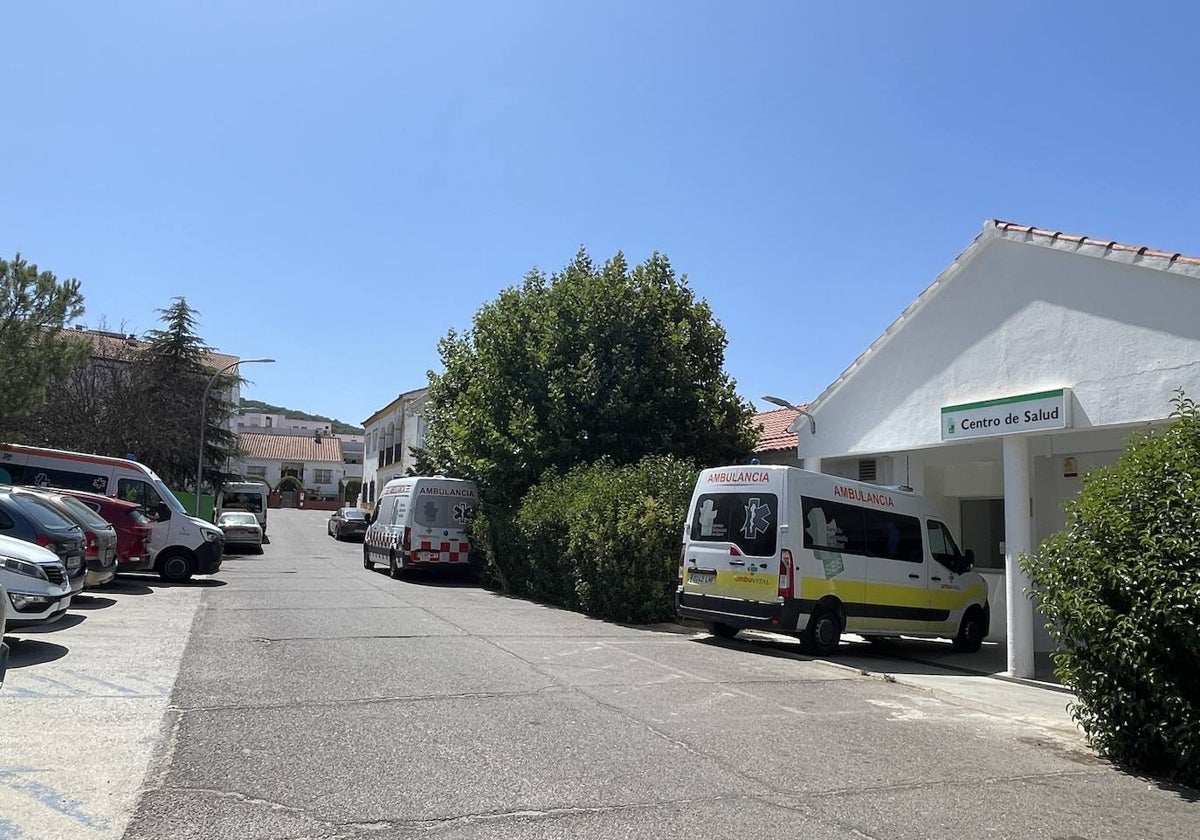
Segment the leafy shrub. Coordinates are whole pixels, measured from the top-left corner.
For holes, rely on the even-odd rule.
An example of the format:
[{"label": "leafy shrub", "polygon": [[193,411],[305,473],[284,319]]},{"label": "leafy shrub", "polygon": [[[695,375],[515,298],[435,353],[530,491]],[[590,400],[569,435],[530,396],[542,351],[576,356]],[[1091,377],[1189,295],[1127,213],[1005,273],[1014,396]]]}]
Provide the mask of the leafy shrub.
[{"label": "leafy shrub", "polygon": [[1107,757],[1141,771],[1168,776],[1192,785],[1200,785],[1200,409],[1181,393],[1174,401],[1173,423],[1163,431],[1138,434],[1129,441],[1119,463],[1086,476],[1082,493],[1068,505],[1068,528],[1044,542],[1035,558],[1023,559],[1061,652],[1055,655],[1057,675],[1078,695],[1071,711],[1095,747]]},{"label": "leafy shrub", "polygon": [[698,470],[690,464],[670,456],[651,456],[634,465],[619,467],[605,461],[561,475],[550,474],[526,493],[514,517],[483,506],[474,524],[476,540],[485,558],[484,579],[502,583],[511,592],[613,621],[645,623],[669,619],[673,614],[673,596],[683,521]]}]

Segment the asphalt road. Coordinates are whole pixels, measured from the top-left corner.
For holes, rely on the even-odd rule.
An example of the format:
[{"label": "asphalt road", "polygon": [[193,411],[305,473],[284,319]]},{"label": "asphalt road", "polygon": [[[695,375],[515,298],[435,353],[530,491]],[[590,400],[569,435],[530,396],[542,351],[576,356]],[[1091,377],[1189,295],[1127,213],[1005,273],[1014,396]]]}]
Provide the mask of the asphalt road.
[{"label": "asphalt road", "polygon": [[361,567],[361,545],[335,542],[324,534],[325,513],[271,511],[272,542],[262,557],[230,558],[219,576],[228,585],[203,587],[153,762],[125,837],[220,840],[307,838],[738,838],[775,836],[817,838],[1176,838],[1200,836],[1200,805],[1186,794],[1122,773],[1095,758],[1076,740],[923,691],[746,641],[719,642],[681,628],[631,629],[489,593],[449,576],[424,576],[400,582]]}]

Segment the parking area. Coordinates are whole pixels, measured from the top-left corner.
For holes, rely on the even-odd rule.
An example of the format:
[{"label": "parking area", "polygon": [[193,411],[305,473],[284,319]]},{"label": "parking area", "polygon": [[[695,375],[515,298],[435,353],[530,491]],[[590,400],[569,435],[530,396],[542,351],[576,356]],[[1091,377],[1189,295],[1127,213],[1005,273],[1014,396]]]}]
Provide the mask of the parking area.
[{"label": "parking area", "polygon": [[160,727],[193,621],[205,590],[222,582],[203,578],[186,584],[170,585],[152,576],[129,576],[76,597],[66,618],[52,626],[20,630],[4,636],[12,650],[0,704],[0,840],[27,840],[31,838],[120,838],[162,734]]}]

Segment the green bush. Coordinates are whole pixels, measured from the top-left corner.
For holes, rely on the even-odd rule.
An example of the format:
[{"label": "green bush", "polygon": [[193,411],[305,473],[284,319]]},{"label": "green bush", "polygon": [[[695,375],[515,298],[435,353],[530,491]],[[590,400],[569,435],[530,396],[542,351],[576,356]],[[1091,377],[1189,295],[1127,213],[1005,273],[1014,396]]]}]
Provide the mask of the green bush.
[{"label": "green bush", "polygon": [[651,456],[634,465],[619,467],[605,461],[561,475],[549,475],[527,492],[514,517],[483,506],[474,524],[477,543],[485,558],[484,579],[500,583],[509,592],[610,620],[631,623],[650,623],[671,618],[682,526],[698,470],[693,465],[672,457]]},{"label": "green bush", "polygon": [[1200,409],[1181,393],[1174,402],[1173,423],[1163,431],[1135,434],[1116,465],[1087,475],[1081,494],[1068,505],[1068,529],[1043,542],[1036,557],[1022,560],[1061,651],[1055,655],[1058,676],[1078,697],[1071,711],[1100,753],[1134,769],[1200,786]]}]

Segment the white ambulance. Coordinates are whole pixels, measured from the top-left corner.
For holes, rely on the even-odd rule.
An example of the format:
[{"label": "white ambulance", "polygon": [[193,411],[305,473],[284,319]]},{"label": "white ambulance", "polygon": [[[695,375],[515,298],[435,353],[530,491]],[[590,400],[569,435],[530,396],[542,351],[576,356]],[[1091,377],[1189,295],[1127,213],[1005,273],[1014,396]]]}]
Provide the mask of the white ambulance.
[{"label": "white ambulance", "polygon": [[388,566],[391,577],[399,578],[405,570],[420,566],[468,565],[470,557],[470,543],[466,526],[478,503],[478,492],[474,482],[437,476],[397,478],[387,482],[379,495],[364,538],[363,563],[365,568],[372,569],[376,563]]},{"label": "white ambulance", "polygon": [[676,599],[678,615],[704,622],[715,635],[732,636],[745,627],[800,635],[809,651],[825,656],[836,648],[843,631],[869,636],[952,637],[956,651],[976,651],[988,632],[990,617],[986,582],[973,568],[973,552],[962,553],[931,503],[906,488],[883,487],[791,467],[753,465],[706,469],[700,473],[685,524]]},{"label": "white ambulance", "polygon": [[150,550],[151,558],[147,565],[165,580],[176,582],[186,580],[194,574],[213,574],[219,570],[223,558],[224,536],[220,529],[188,514],[185,508],[154,472],[143,464],[127,459],[0,443],[0,483],[87,491],[138,503],[151,520]]}]

